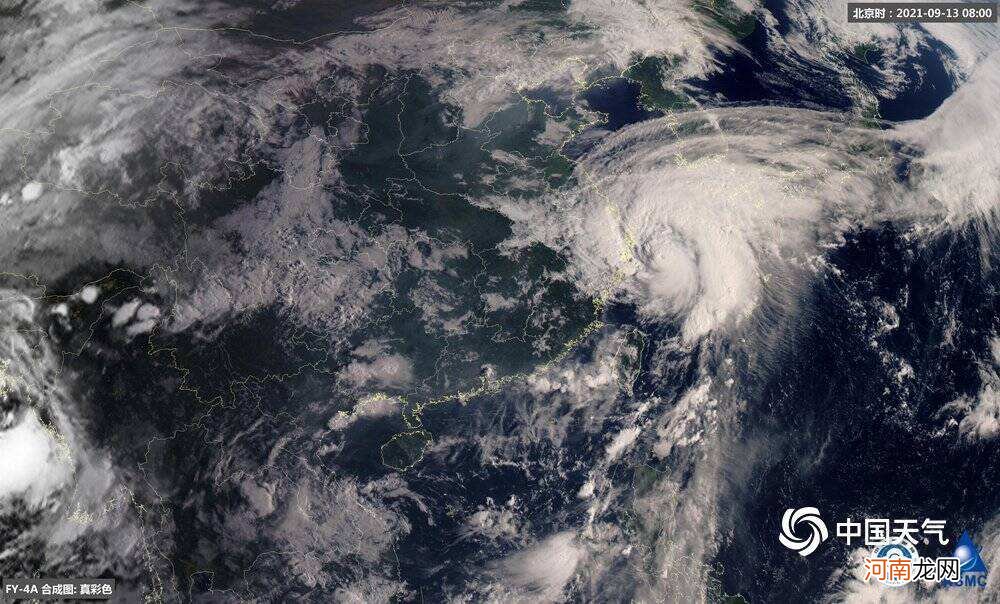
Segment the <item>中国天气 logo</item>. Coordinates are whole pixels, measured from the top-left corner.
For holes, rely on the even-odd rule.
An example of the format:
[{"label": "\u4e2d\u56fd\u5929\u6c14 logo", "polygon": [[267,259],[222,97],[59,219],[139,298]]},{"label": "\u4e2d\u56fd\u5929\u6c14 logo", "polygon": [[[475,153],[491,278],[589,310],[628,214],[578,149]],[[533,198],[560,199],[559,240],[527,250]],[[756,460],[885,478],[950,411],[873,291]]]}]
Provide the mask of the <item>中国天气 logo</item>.
[{"label": "\u4e2d\u56fd\u5929\u6c14 logo", "polygon": [[807,556],[814,552],[820,544],[829,537],[828,529],[820,516],[818,509],[814,507],[804,507],[797,509],[787,508],[782,517],[779,539],[782,545],[796,552],[801,556]]}]

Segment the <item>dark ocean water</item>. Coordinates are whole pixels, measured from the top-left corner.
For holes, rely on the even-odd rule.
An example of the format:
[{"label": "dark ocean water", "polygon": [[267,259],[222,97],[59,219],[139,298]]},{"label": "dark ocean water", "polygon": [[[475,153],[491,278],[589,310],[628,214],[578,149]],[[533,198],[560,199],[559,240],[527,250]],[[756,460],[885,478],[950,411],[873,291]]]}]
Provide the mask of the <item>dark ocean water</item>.
[{"label": "dark ocean water", "polygon": [[[764,443],[765,452],[750,483],[734,486],[733,535],[719,555],[726,592],[746,595],[750,601],[813,601],[829,591],[828,578],[846,563],[849,549],[833,537],[815,554],[805,559],[780,546],[776,538],[783,509],[815,505],[821,510],[832,533],[834,522],[865,517],[946,519],[946,536],[955,540],[963,530],[977,531],[1000,503],[1000,452],[984,443],[963,440],[955,426],[944,429],[948,417],[939,414],[944,406],[962,396],[975,396],[982,386],[976,362],[990,358],[990,337],[997,327],[1000,275],[980,254],[984,242],[975,229],[946,233],[925,244],[910,243],[890,224],[877,229],[856,232],[829,258],[841,275],[828,275],[811,293],[788,351],[756,391],[747,394],[753,402],[743,429],[745,436]],[[884,361],[884,352],[905,360],[913,369],[913,377],[896,380],[897,367]],[[894,306],[900,326],[882,335],[884,302]],[[922,548],[922,555],[948,555],[949,549]]]},{"label": "dark ocean water", "polygon": [[593,87],[589,88],[581,95],[591,109],[604,113],[607,117],[606,122],[602,126],[614,131],[629,125],[663,116],[662,112],[648,110],[642,107],[640,100],[641,87],[638,83],[624,78],[613,78]]},{"label": "dark ocean water", "polygon": [[[830,110],[849,110],[854,103],[835,70],[828,65],[777,53],[766,29],[760,25],[739,41],[746,52],[735,52],[720,57],[721,71],[707,78],[690,80],[690,94],[704,103],[767,104],[809,106]],[[848,58],[844,63],[878,99],[880,118],[892,122],[923,118],[931,114],[954,90],[955,84],[945,68],[944,58],[953,56],[951,50],[937,41],[920,47],[918,55],[905,60],[902,70],[905,81],[900,92],[894,94],[886,92],[886,84],[875,70],[862,59]],[[767,0],[762,6],[775,17],[777,34],[786,35],[792,28],[782,0]],[[867,54],[867,60],[881,61],[897,49],[872,49]]]},{"label": "dark ocean water", "polygon": [[[751,602],[817,601],[830,592],[830,575],[847,565],[851,549],[834,537],[807,559],[781,546],[777,539],[781,514],[787,508],[818,506],[832,532],[837,521],[875,517],[947,520],[946,536],[954,540],[965,530],[976,532],[1000,504],[1000,455],[994,447],[961,438],[956,427],[944,428],[948,416],[941,409],[962,396],[975,397],[982,385],[976,363],[990,357],[989,347],[1000,305],[1000,273],[981,252],[990,245],[975,227],[942,233],[930,241],[916,243],[904,233],[905,227],[888,224],[851,233],[846,244],[828,258],[839,273],[829,273],[815,285],[783,336],[780,351],[755,351],[769,360],[766,367],[745,365],[743,397],[751,402],[733,449],[758,452],[749,479],[732,485],[732,493],[721,502],[732,532],[716,558],[724,593],[741,595]],[[689,83],[691,95],[705,104],[775,104],[849,111],[853,103],[830,68],[816,64],[791,65],[773,53],[764,29],[759,27],[741,41],[748,52],[723,56],[721,73]],[[886,94],[875,71],[863,65],[850,66],[879,99],[880,118],[893,122],[929,116],[956,88],[943,63],[949,50],[935,43],[904,65],[905,85],[899,94]],[[657,116],[638,105],[638,84],[615,81],[587,93],[590,106],[608,114],[607,128],[615,129]],[[790,29],[781,3],[771,0],[764,5],[779,20],[778,32]],[[898,316],[899,326],[883,333],[888,304]],[[951,548],[930,544],[921,550],[922,555],[949,555]],[[644,378],[637,389],[655,393],[663,381]],[[901,360],[914,372],[900,378]]]},{"label": "dark ocean water", "polygon": [[952,78],[945,68],[944,58],[951,55],[950,49],[939,43],[934,42],[929,46],[922,47],[919,55],[908,60],[902,69],[907,82],[902,92],[892,97],[880,92],[883,84],[864,70],[859,70],[858,74],[861,79],[874,90],[879,100],[879,111],[882,118],[891,121],[903,121],[924,118],[932,113],[951,95],[955,88]]},{"label": "dark ocean water", "polygon": [[[704,79],[694,79],[689,82],[692,96],[704,103],[746,104],[811,105],[833,110],[847,110],[853,103],[840,85],[836,73],[828,66],[813,63],[801,57],[795,58],[775,53],[767,28],[759,25],[739,41],[746,52],[734,52],[717,57],[722,65],[720,71]],[[763,6],[776,18],[778,34],[790,28],[781,0],[768,0]]]}]

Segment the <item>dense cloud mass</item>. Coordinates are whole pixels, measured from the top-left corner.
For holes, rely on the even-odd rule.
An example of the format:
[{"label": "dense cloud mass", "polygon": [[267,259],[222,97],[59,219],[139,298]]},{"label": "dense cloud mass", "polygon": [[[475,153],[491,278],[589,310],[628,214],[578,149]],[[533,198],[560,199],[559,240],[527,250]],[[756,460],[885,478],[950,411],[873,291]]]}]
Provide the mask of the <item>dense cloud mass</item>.
[{"label": "dense cloud mass", "polygon": [[122,601],[775,601],[993,601],[1000,574],[989,574],[986,588],[961,591],[915,583],[895,589],[864,579],[863,549],[833,537],[807,560],[782,547],[776,539],[783,510],[816,505],[827,518],[943,518],[951,535],[972,534],[988,567],[999,563],[1000,302],[1000,36],[995,24],[847,25],[847,1],[517,0],[447,3],[281,1],[277,3],[50,1],[0,6],[0,577],[115,577]]}]

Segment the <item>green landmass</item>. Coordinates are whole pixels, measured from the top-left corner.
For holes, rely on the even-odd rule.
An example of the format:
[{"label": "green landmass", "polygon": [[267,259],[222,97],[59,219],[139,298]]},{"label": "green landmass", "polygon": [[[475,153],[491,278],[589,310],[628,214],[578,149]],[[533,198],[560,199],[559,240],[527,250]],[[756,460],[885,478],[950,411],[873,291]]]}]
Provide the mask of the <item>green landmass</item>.
[{"label": "green landmass", "polygon": [[712,21],[738,39],[742,39],[751,34],[756,26],[756,17],[751,13],[742,12],[731,0],[695,0],[693,7],[697,11],[709,17]]},{"label": "green landmass", "polygon": [[383,464],[400,471],[404,471],[420,461],[426,448],[432,439],[430,433],[425,430],[413,430],[396,435],[381,447],[381,451]]},{"label": "green landmass", "polygon": [[667,75],[677,61],[659,57],[651,56],[639,60],[623,72],[622,76],[640,84],[640,101],[646,109],[669,111],[689,108],[691,104],[683,94],[669,87],[667,80]]}]

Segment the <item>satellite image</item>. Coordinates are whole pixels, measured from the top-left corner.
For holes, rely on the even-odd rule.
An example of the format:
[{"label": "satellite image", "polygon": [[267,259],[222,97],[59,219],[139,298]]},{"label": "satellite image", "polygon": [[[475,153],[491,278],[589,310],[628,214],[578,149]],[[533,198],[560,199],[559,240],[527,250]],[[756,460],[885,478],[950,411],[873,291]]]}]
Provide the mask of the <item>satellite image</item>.
[{"label": "satellite image", "polygon": [[476,603],[537,602],[738,603],[1000,602],[1000,36],[995,3],[858,3],[830,0],[0,0],[0,601]]}]

